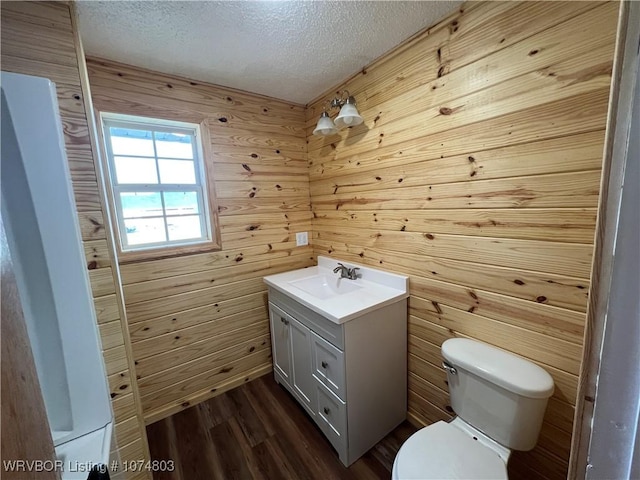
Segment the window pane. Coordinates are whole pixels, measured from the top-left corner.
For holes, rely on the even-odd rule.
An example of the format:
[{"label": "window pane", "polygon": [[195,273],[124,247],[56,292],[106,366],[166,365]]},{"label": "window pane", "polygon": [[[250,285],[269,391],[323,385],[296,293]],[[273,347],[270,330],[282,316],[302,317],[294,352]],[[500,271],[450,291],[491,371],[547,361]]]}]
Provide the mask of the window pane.
[{"label": "window pane", "polygon": [[154,158],[116,157],[114,159],[117,181],[120,184],[158,184],[155,162]]},{"label": "window pane", "polygon": [[189,160],[175,160],[159,159],[160,180],[162,184],[195,184],[196,180],[194,162]]},{"label": "window pane", "polygon": [[164,192],[165,211],[167,215],[190,215],[199,213],[198,202],[198,194],[195,192]]},{"label": "window pane", "polygon": [[156,144],[156,149],[158,157],[180,158],[187,159],[193,159],[192,136],[190,135],[175,133],[159,132],[155,132]]},{"label": "window pane", "polygon": [[153,140],[152,132],[148,131],[125,128],[110,127],[110,133],[112,149],[114,155],[154,156]]},{"label": "window pane", "polygon": [[196,145],[199,125],[133,116],[104,114],[104,130],[108,145],[111,189],[123,246],[123,251],[162,247],[193,242],[210,240],[211,227],[208,212],[207,185],[203,184],[203,167],[200,151],[201,145]]},{"label": "window pane", "polygon": [[120,194],[122,205],[123,218],[159,216],[163,216],[162,204],[160,192],[124,192]]},{"label": "window pane", "polygon": [[152,243],[165,242],[166,240],[166,235],[163,218],[144,218],[140,219],[129,219],[125,220],[125,225],[127,241],[128,245],[139,245]]},{"label": "window pane", "polygon": [[184,216],[182,217],[167,217],[167,223],[170,241],[191,239],[202,238],[201,220],[199,216]]}]

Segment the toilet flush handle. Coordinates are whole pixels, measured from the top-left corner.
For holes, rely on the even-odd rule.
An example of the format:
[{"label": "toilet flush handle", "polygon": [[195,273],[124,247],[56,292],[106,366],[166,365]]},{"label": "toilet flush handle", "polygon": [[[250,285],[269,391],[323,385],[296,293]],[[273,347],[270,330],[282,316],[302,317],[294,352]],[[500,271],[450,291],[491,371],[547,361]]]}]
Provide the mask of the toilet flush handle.
[{"label": "toilet flush handle", "polygon": [[453,375],[457,375],[457,371],[455,367],[452,366],[452,365],[445,361],[443,361],[442,366],[447,372]]}]

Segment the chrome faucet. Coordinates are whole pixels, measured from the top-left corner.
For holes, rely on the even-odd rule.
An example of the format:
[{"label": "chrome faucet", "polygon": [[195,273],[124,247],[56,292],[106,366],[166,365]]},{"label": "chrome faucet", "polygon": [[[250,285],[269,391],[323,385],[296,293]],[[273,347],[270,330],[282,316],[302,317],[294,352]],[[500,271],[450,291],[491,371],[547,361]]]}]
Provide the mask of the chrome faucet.
[{"label": "chrome faucet", "polygon": [[346,278],[352,280],[358,279],[357,269],[358,271],[360,269],[358,267],[348,268],[339,262],[337,267],[333,269],[333,272],[336,273],[340,272],[340,278]]},{"label": "chrome faucet", "polygon": [[340,277],[343,278],[349,278],[350,269],[349,269],[342,264],[343,263],[338,263],[337,267],[333,269],[333,273],[337,273],[340,272]]}]

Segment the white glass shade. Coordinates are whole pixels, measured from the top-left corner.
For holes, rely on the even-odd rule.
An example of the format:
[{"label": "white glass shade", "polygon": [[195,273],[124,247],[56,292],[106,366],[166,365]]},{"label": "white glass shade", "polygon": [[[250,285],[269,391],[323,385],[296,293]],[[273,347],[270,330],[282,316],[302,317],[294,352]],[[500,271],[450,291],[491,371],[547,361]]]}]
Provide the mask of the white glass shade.
[{"label": "white glass shade", "polygon": [[338,129],[337,129],[332,120],[326,112],[323,112],[318,122],[316,127],[313,132],[314,135],[321,136],[326,136],[331,135],[337,133]]},{"label": "white glass shade", "polygon": [[340,129],[347,127],[359,125],[359,124],[363,123],[363,119],[358,112],[356,106],[351,103],[345,103],[335,120],[335,126]]}]

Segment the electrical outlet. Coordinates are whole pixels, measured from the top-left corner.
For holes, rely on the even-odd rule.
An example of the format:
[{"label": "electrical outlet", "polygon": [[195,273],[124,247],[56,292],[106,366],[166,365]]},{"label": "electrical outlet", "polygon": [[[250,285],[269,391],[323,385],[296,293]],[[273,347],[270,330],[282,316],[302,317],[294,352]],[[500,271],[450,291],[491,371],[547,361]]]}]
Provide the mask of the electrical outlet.
[{"label": "electrical outlet", "polygon": [[299,246],[303,246],[308,245],[308,236],[307,232],[300,232],[296,233],[296,245]]}]

